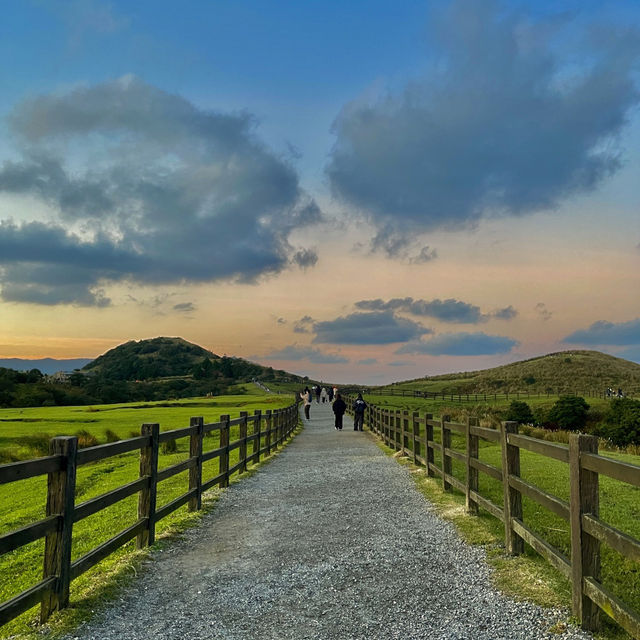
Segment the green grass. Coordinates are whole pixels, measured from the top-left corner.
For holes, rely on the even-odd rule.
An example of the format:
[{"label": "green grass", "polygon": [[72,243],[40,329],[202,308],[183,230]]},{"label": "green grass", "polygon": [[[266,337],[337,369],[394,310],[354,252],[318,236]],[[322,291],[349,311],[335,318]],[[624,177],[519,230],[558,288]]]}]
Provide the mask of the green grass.
[{"label": "green grass", "polygon": [[[570,607],[570,587],[567,581],[527,545],[524,556],[516,559],[505,556],[503,549],[497,550],[504,540],[503,524],[482,510],[479,518],[465,514],[464,498],[458,491],[444,493],[440,479],[427,478],[423,471],[415,474],[420,488],[436,505],[443,515],[455,521],[465,538],[472,543],[487,545],[490,560],[496,569],[496,583],[505,590],[512,591],[511,584],[515,585],[515,592],[546,606],[559,606]],[[640,540],[640,489],[600,475],[600,519],[636,539]],[[624,558],[603,543],[601,547],[602,583],[635,611],[640,613],[640,563]],[[568,464],[521,449],[521,477],[546,492],[567,501],[569,497]],[[570,537],[569,524],[528,498],[523,497],[523,519],[528,526],[566,556],[570,556]],[[385,406],[389,408],[433,413],[437,419],[449,408],[443,405],[443,412],[435,410],[433,401],[385,397]],[[479,477],[479,493],[501,507],[503,499],[502,484],[480,472]],[[501,452],[498,444],[480,440],[479,459],[497,468],[501,468]],[[606,622],[602,637],[611,638],[624,638],[629,637],[602,613],[602,617]],[[602,455],[640,466],[640,456],[603,450]],[[467,469],[462,463],[452,459],[453,475],[464,483]],[[465,452],[465,440],[459,435],[452,432],[452,449]],[[442,469],[441,454],[435,450],[435,464]],[[437,426],[434,430],[434,440],[441,443],[441,433]],[[562,439],[566,434],[554,433],[554,437]]]},{"label": "green grass", "polygon": [[[93,435],[101,445],[115,436],[125,439],[140,433],[141,423],[158,422],[162,431],[188,426],[190,417],[203,415],[205,423],[217,422],[222,413],[237,417],[239,412],[283,408],[291,403],[292,396],[265,395],[254,387],[253,394],[163,402],[81,407],[61,407],[3,410],[0,415],[0,452],[5,458],[26,459],[43,455],[42,448],[50,436],[74,434],[81,430]],[[135,572],[145,554],[134,550],[134,540],[72,583],[72,610],[59,615],[67,621],[73,618],[74,609],[81,609],[86,616],[87,603],[97,602],[113,593],[126,576]],[[44,517],[46,505],[46,475],[0,486],[0,535],[20,528]],[[137,521],[137,496],[134,495],[75,524],[72,553],[75,560]],[[79,467],[77,476],[76,505],[137,479],[139,475],[139,453],[133,452]],[[40,540],[0,557],[0,603],[41,581],[44,541]],[[188,490],[188,472],[183,472],[158,484],[158,508]],[[157,524],[159,539],[199,519],[184,506]],[[0,629],[0,638],[15,635],[29,637],[38,610],[34,608]],[[189,437],[178,439],[176,453],[160,454],[159,468],[166,468],[189,457]],[[203,481],[218,474],[218,459],[203,464]],[[204,439],[204,451],[218,448],[218,433]],[[239,450],[231,451],[230,466],[238,461]],[[231,441],[238,439],[237,426],[231,428]]]}]

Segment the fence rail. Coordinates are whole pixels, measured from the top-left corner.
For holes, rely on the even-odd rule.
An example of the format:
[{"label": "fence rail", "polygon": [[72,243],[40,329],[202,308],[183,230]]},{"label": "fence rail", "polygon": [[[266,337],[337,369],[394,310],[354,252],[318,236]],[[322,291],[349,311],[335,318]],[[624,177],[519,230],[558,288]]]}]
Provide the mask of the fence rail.
[{"label": "fence rail", "polygon": [[496,402],[500,400],[518,400],[532,398],[547,398],[564,395],[597,398],[613,398],[626,396],[609,395],[605,392],[596,390],[572,391],[557,390],[541,392],[521,391],[496,393],[465,393],[437,392],[407,389],[381,388],[365,388],[343,387],[343,393],[348,394],[357,391],[369,395],[376,395],[406,397],[445,401],[453,403],[477,402]]},{"label": "fence rail", "polygon": [[[191,426],[161,433],[158,423],[142,424],[140,437],[78,450],[77,436],[54,437],[50,442],[50,456],[39,459],[0,465],[0,485],[43,475],[48,475],[46,513],[44,519],[0,536],[0,556],[40,539],[45,538],[43,580],[7,601],[0,603],[0,627],[40,603],[40,619],[43,623],[54,611],[68,606],[70,585],[72,581],[134,538],[138,549],[154,544],[155,527],[160,520],[185,504],[191,512],[200,509],[202,493],[213,486],[228,487],[231,474],[246,471],[248,462],[258,463],[262,456],[276,450],[291,435],[298,423],[298,402],[280,410],[257,411],[252,415],[242,411],[236,420],[224,414],[217,423],[205,424],[202,417],[191,418]],[[137,493],[138,497],[138,518],[135,523],[72,563],[73,524]],[[80,504],[75,504],[76,470],[80,466],[136,450],[140,451],[140,468],[139,479]],[[189,437],[189,459],[159,471],[158,464],[160,443]],[[184,471],[189,471],[189,487],[186,492],[163,506],[156,505],[158,483]],[[219,431],[219,448],[203,452],[204,434]],[[219,459],[218,475],[203,481],[203,462]],[[239,449],[239,461],[230,468],[230,451]],[[239,438],[231,443],[230,430],[233,425],[238,425]]]},{"label": "fence rail", "polygon": [[[365,424],[388,446],[412,458],[415,464],[424,467],[427,475],[440,478],[444,491],[457,489],[465,495],[467,512],[477,514],[481,507],[504,524],[505,548],[510,555],[522,554],[526,542],[570,581],[572,588],[572,611],[585,630],[598,629],[600,610],[604,611],[636,639],[640,639],[640,612],[633,610],[600,582],[601,543],[607,545],[627,559],[640,563],[640,541],[601,520],[599,516],[599,477],[603,475],[635,487],[640,487],[640,467],[598,455],[598,439],[590,435],[571,434],[568,447],[518,434],[518,422],[503,422],[500,431],[479,427],[475,418],[468,418],[465,423],[454,423],[445,414],[438,420],[428,413],[421,417],[417,412],[397,411],[369,405],[365,417]],[[569,502],[565,501],[522,479],[520,469],[520,453],[522,449],[566,463],[570,492]],[[524,522],[522,497],[530,499],[569,523],[571,552],[568,558]],[[502,504],[497,504],[479,492],[479,476],[480,472],[502,483]],[[501,451],[501,469],[479,460],[479,440],[497,443]],[[461,462],[465,467],[464,480],[454,477],[452,470],[453,459]],[[453,449],[451,436],[454,431],[464,439],[464,450]],[[440,466],[435,463],[435,451],[440,453]],[[353,398],[347,402],[348,411],[352,412]],[[436,441],[435,429],[441,442]]]}]

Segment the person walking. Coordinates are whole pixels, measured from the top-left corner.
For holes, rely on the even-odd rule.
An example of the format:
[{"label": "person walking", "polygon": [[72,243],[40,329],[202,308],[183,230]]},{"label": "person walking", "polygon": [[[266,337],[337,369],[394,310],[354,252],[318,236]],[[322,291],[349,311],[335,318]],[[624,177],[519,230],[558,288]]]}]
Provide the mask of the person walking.
[{"label": "person walking", "polygon": [[328,396],[328,400],[331,404],[332,403],[334,399],[334,394],[333,389],[330,385],[327,392]]},{"label": "person walking", "polygon": [[335,415],[335,430],[342,430],[343,426],[343,417],[346,410],[346,404],[339,393],[335,399],[333,403],[333,411]]},{"label": "person walking", "polygon": [[320,401],[321,387],[318,385],[314,387],[315,391],[316,399],[316,401],[319,405]]},{"label": "person walking", "polygon": [[300,392],[300,397],[304,403],[304,409],[305,417],[308,421],[310,418],[310,408],[312,401],[312,395],[310,390],[306,386],[304,390],[301,394]]},{"label": "person walking", "polygon": [[354,416],[354,431],[363,431],[364,413],[367,406],[366,402],[364,401],[361,393],[359,393],[355,401],[353,406]]},{"label": "person walking", "polygon": [[321,398],[323,405],[326,401],[327,403],[328,395],[327,391],[325,387],[322,387],[321,392]]}]

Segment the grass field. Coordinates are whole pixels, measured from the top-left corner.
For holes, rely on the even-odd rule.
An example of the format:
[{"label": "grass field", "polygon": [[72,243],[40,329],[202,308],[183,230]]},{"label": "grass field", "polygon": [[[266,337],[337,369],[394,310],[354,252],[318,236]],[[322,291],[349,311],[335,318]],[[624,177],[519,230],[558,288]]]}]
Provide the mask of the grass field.
[{"label": "grass field", "polygon": [[[636,539],[640,540],[640,489],[600,475],[600,518],[604,521]],[[603,584],[640,614],[640,563],[625,558],[603,544],[601,550]],[[569,497],[568,465],[541,455],[521,450],[521,477],[546,492],[568,501]],[[570,557],[570,539],[569,524],[528,498],[523,497],[523,511],[526,524],[564,554]],[[459,413],[455,421],[464,417],[459,406],[455,407],[439,401],[423,400],[390,396],[379,396],[369,398],[372,404],[390,409],[417,411],[421,414],[431,413],[437,418],[444,414],[452,414],[455,409]],[[499,505],[503,502],[502,483],[480,473],[480,494]],[[501,468],[501,452],[498,444],[480,440],[479,460]],[[492,533],[492,540],[503,540],[503,524],[486,513],[482,519],[470,518]],[[553,579],[560,602],[570,607],[570,589],[567,581],[558,574]],[[640,456],[603,450],[602,455],[640,466]],[[454,476],[464,482],[466,475],[466,468],[460,461],[452,460]],[[605,637],[623,638],[627,635],[612,624],[606,627]],[[452,448],[464,452],[466,443],[460,435],[452,432]],[[434,451],[435,463],[442,469],[442,460],[439,451]],[[483,407],[468,407],[464,410],[472,410],[475,415],[482,415]],[[435,427],[434,439],[441,443],[441,432]],[[537,554],[527,546],[526,554],[532,557]],[[553,433],[555,438],[562,440],[567,434]],[[440,485],[440,480],[428,480],[435,485]],[[547,575],[556,573],[550,566]]]},{"label": "grass field", "polygon": [[[206,422],[217,422],[223,413],[237,418],[238,412],[282,408],[292,403],[292,396],[266,394],[251,386],[248,394],[166,402],[113,405],[12,409],[0,411],[0,454],[5,462],[47,455],[48,438],[58,435],[72,435],[82,430],[103,444],[110,438],[126,439],[139,434],[141,423],[158,422],[162,431],[188,426],[191,417],[202,416]],[[96,602],[109,595],[124,576],[135,571],[134,540],[72,583],[72,609],[62,614],[67,626],[87,613]],[[45,517],[46,497],[46,476],[0,485],[0,536]],[[74,527],[73,561],[137,521],[137,496],[134,495],[77,523]],[[137,479],[139,474],[139,453],[133,452],[79,467],[77,476],[76,505]],[[10,598],[41,580],[44,541],[40,540],[0,557],[0,602]],[[158,485],[158,508],[188,490],[188,472],[182,472]],[[158,538],[181,529],[200,515],[188,513],[185,505],[158,523]],[[37,612],[36,607],[0,629],[0,637],[15,635],[26,637],[31,633]],[[189,457],[189,438],[176,441],[177,451],[170,453],[160,453],[159,468],[166,468]],[[218,459],[203,464],[203,481],[218,474]],[[204,451],[219,447],[216,433],[204,441]],[[237,462],[238,449],[231,453],[230,465]],[[232,427],[231,441],[238,438]]]}]

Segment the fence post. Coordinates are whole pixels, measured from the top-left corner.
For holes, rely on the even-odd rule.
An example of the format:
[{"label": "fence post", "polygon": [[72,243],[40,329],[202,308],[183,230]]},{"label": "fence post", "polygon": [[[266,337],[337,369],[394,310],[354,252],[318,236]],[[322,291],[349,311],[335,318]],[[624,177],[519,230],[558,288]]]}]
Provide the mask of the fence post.
[{"label": "fence post", "polygon": [[418,465],[419,461],[418,459],[420,451],[419,434],[419,412],[412,412],[412,433],[413,455],[413,461],[415,465]]},{"label": "fence post", "polygon": [[274,444],[274,449],[277,450],[279,443],[280,434],[281,430],[281,423],[282,413],[279,409],[274,412],[274,431],[275,435]]},{"label": "fence post", "polygon": [[254,436],[256,436],[253,442],[253,459],[254,463],[258,463],[260,461],[261,441],[261,422],[262,418],[260,409],[254,411],[255,418],[254,425]]},{"label": "fence post", "polygon": [[400,448],[402,455],[406,455],[408,447],[408,411],[402,411],[401,423],[400,442],[401,446]]},{"label": "fence post", "polygon": [[570,490],[571,557],[572,581],[572,605],[573,613],[580,621],[583,629],[596,630],[599,625],[599,608],[583,592],[583,578],[588,577],[600,581],[600,542],[583,530],[582,523],[582,514],[590,514],[597,518],[599,514],[599,477],[598,473],[582,468],[580,458],[582,453],[598,453],[598,439],[593,436],[577,434],[569,434]]},{"label": "fence post", "polygon": [[452,460],[450,456],[446,454],[445,449],[451,449],[451,430],[444,425],[450,421],[450,416],[445,414],[441,418],[441,434],[442,454],[441,458],[442,462],[442,485],[444,491],[449,491],[453,488],[446,478],[447,476],[452,474]]},{"label": "fence post", "polygon": [[266,440],[265,444],[267,452],[267,456],[271,454],[271,441],[272,419],[272,409],[268,409],[266,412],[266,425],[267,429],[266,434]]},{"label": "fence post", "polygon": [[402,452],[403,444],[401,439],[403,434],[401,416],[401,410],[394,410],[394,439],[395,449]]},{"label": "fence post", "polygon": [[57,576],[58,580],[53,588],[42,597],[40,617],[41,622],[45,622],[53,612],[67,606],[69,601],[69,590],[71,579],[72,530],[74,518],[77,457],[78,442],[76,436],[60,436],[50,440],[50,455],[62,455],[64,459],[61,471],[48,473],[48,484],[46,516],[59,515],[61,519],[59,528],[46,536],[45,545],[43,578]]},{"label": "fence post", "polygon": [[141,425],[141,436],[150,436],[150,444],[140,449],[140,477],[149,477],[149,485],[140,491],[138,499],[138,519],[146,518],[148,522],[147,528],[138,534],[136,542],[137,550],[153,545],[155,541],[155,517],[157,493],[157,480],[159,445],[159,423],[146,423]]},{"label": "fence post", "polygon": [[513,517],[522,520],[522,498],[520,492],[511,487],[509,481],[510,476],[520,476],[520,463],[519,448],[508,443],[508,433],[518,433],[518,423],[511,421],[501,422],[501,442],[504,510],[505,540],[506,552],[511,555],[517,555],[522,553],[524,549],[524,541],[512,530],[511,521]]},{"label": "fence post", "polygon": [[220,477],[219,487],[223,488],[229,486],[229,477],[228,473],[229,467],[229,453],[230,431],[230,427],[229,423],[230,419],[230,415],[220,415],[220,421],[222,424],[220,431],[220,448],[223,449],[220,454],[219,461],[219,473]]},{"label": "fence post", "polygon": [[196,489],[196,495],[189,498],[188,506],[188,510],[192,512],[201,509],[202,463],[203,437],[203,429],[204,421],[203,417],[192,417],[190,420],[190,426],[195,428],[195,433],[190,436],[190,457],[196,459],[194,466],[189,469],[189,491]]},{"label": "fence post", "polygon": [[239,427],[239,440],[240,438],[239,453],[240,462],[239,473],[246,472],[247,466],[247,446],[248,418],[248,412],[244,411],[240,412],[241,421]]},{"label": "fence post", "polygon": [[471,461],[478,458],[479,452],[479,438],[471,433],[471,427],[478,425],[478,419],[474,417],[467,417],[465,428],[466,442],[466,465],[467,469],[466,480],[466,509],[468,513],[478,515],[478,505],[472,498],[470,494],[478,491],[478,472],[477,468],[473,467]]},{"label": "fence post", "polygon": [[425,455],[427,475],[432,478],[435,474],[431,465],[435,465],[434,456],[434,448],[428,443],[433,442],[434,436],[433,426],[432,422],[434,414],[428,413],[425,416]]}]

